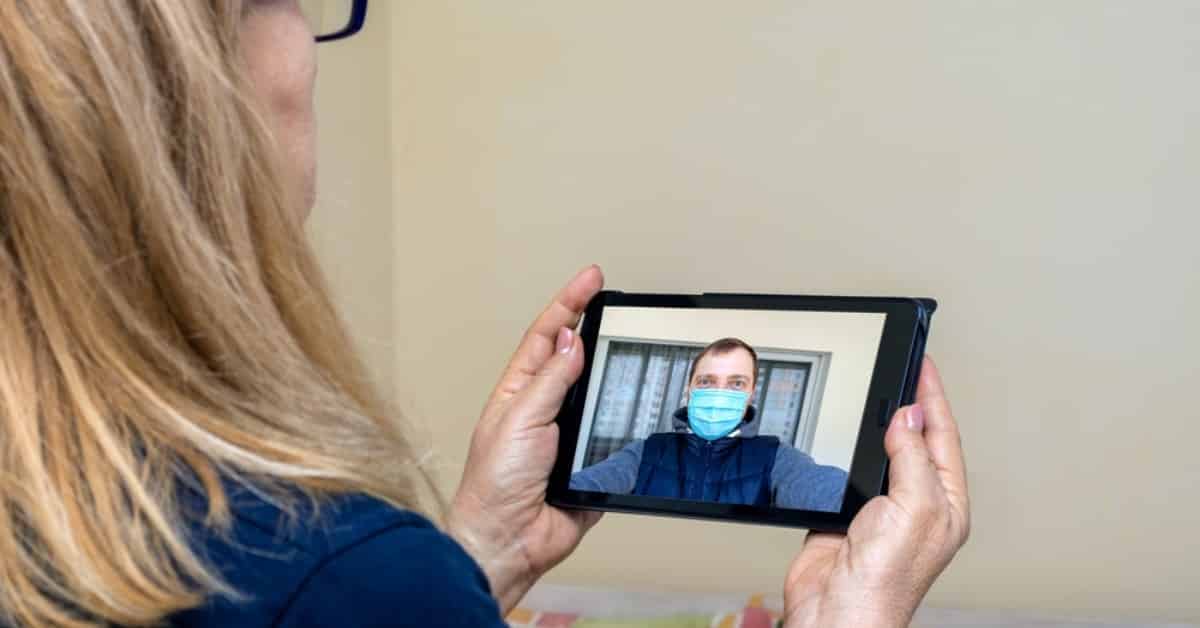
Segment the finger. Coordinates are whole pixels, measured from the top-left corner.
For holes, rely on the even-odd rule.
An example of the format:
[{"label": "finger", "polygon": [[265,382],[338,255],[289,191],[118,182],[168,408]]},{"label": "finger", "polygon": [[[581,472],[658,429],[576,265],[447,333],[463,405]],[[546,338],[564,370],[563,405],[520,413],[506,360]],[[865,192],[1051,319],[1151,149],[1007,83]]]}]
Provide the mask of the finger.
[{"label": "finger", "polygon": [[944,398],[944,390],[939,370],[931,356],[925,354],[923,361],[916,394],[917,401],[940,398]]},{"label": "finger", "polygon": [[574,329],[588,303],[603,288],[604,278],[598,266],[592,265],[582,270],[564,286],[527,330],[504,372],[494,394],[510,396],[516,394],[533,378],[553,352],[556,335],[562,327]]},{"label": "finger", "polygon": [[561,327],[575,327],[588,303],[603,288],[604,278],[601,269],[594,264],[579,271],[556,295],[530,327],[529,332],[553,340]]},{"label": "finger", "polygon": [[815,570],[834,563],[837,555],[844,543],[845,535],[835,533],[811,531],[807,534],[801,551],[793,562],[789,572],[787,588],[791,589],[794,581],[807,579]]},{"label": "finger", "polygon": [[602,511],[582,510],[569,511],[570,516],[575,520],[582,534],[586,533],[600,521],[604,514]]},{"label": "finger", "polygon": [[931,459],[937,469],[944,488],[954,503],[966,513],[967,503],[967,486],[966,471],[960,431],[944,392],[939,372],[934,361],[926,356],[919,380],[917,398],[924,411],[925,419],[924,435]]},{"label": "finger", "polygon": [[940,478],[932,461],[923,435],[924,419],[922,405],[904,406],[896,412],[885,436],[884,446],[889,458],[889,487],[888,496],[899,504],[911,515],[916,515],[937,507],[942,493]]},{"label": "finger", "polygon": [[821,562],[832,558],[840,549],[845,539],[845,534],[814,531],[810,531],[806,536],[798,561],[803,563],[812,562]]},{"label": "finger", "polygon": [[925,437],[935,464],[965,479],[965,469],[959,428],[944,393],[939,371],[931,358],[926,356],[918,383],[917,398],[925,413]]},{"label": "finger", "polygon": [[505,420],[518,422],[514,427],[518,430],[544,426],[554,421],[563,403],[566,393],[579,377],[583,367],[582,343],[577,334],[564,326],[556,336],[554,353],[545,363],[542,368],[515,397],[505,416]]}]

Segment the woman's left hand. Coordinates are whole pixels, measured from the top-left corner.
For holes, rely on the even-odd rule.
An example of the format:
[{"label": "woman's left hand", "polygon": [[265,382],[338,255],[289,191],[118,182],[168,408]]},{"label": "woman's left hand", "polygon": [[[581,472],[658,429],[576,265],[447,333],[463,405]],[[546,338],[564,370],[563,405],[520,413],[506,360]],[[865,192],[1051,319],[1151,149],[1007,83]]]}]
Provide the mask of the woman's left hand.
[{"label": "woman's left hand", "polygon": [[527,331],[485,406],[473,435],[461,485],[453,499],[447,519],[447,530],[480,564],[504,613],[511,609],[541,575],[565,558],[578,544],[583,534],[601,518],[598,512],[562,510],[545,503],[548,478],[557,454],[559,430],[555,420],[570,386],[578,379],[583,367],[583,347],[574,330],[587,303],[603,286],[603,274],[595,266],[582,270],[557,295]]}]

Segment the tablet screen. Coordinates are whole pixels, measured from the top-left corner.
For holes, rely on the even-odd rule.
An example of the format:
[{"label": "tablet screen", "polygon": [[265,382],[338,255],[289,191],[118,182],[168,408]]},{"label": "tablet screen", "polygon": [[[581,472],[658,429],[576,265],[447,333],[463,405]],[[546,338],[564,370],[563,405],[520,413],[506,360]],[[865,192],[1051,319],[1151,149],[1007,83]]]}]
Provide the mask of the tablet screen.
[{"label": "tablet screen", "polygon": [[570,488],[584,491],[831,512],[840,511],[887,314],[880,313],[778,310],[627,307],[604,307],[571,471]]}]

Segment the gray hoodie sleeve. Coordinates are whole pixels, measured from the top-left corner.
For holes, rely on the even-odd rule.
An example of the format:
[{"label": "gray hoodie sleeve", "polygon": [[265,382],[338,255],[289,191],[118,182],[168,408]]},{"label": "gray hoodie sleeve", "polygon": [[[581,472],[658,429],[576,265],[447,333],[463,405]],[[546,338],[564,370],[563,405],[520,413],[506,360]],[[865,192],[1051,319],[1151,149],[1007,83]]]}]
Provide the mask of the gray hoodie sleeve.
[{"label": "gray hoodie sleeve", "polygon": [[644,446],[644,440],[635,440],[603,461],[572,474],[569,486],[571,489],[601,492],[616,494],[629,494],[634,490]]},{"label": "gray hoodie sleeve", "polygon": [[848,477],[846,471],[834,466],[819,465],[811,457],[789,445],[780,443],[771,477],[771,487],[775,507],[835,512],[840,511]]}]

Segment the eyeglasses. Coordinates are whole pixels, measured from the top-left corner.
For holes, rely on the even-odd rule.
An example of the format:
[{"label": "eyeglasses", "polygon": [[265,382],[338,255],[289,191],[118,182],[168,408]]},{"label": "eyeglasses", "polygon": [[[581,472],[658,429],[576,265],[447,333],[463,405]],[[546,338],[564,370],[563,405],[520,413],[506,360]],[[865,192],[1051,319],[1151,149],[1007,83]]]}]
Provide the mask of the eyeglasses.
[{"label": "eyeglasses", "polygon": [[361,30],[364,24],[367,7],[367,0],[300,0],[299,4],[303,13],[316,37],[316,41],[322,42],[346,38],[355,34]]}]

